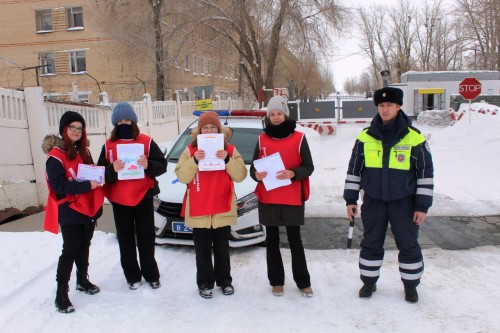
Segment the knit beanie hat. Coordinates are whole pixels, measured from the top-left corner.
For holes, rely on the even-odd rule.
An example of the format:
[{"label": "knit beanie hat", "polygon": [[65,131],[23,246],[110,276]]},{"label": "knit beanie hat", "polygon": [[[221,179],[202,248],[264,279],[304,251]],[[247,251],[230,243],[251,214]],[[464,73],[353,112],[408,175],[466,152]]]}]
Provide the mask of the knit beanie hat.
[{"label": "knit beanie hat", "polygon": [[204,126],[209,124],[217,126],[219,130],[219,132],[221,132],[222,126],[221,124],[217,113],[212,111],[204,111],[200,116],[198,122],[198,133],[201,133],[201,128]]},{"label": "knit beanie hat", "polygon": [[288,118],[289,114],[289,110],[287,105],[287,101],[284,97],[277,95],[272,97],[269,101],[267,105],[267,116],[269,119],[270,112],[273,111],[279,111],[286,115]]},{"label": "knit beanie hat", "polygon": [[403,104],[403,92],[401,89],[392,87],[385,87],[383,88],[375,91],[373,99],[376,106],[381,103],[386,102],[398,104],[400,106],[404,105]]},{"label": "knit beanie hat", "polygon": [[82,124],[84,131],[86,125],[84,119],[79,113],[72,111],[66,111],[61,117],[59,124],[59,135],[63,135],[64,128],[73,122],[79,122]]},{"label": "knit beanie hat", "polygon": [[111,118],[111,122],[115,127],[117,123],[122,120],[128,119],[135,123],[139,122],[138,121],[136,113],[135,113],[133,108],[129,103],[125,102],[121,102],[121,103],[116,104],[113,110]]}]

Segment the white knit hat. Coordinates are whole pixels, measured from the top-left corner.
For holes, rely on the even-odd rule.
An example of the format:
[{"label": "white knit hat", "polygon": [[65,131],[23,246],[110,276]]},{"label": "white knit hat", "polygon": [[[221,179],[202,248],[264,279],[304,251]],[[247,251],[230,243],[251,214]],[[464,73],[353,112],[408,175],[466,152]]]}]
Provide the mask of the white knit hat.
[{"label": "white knit hat", "polygon": [[279,111],[286,115],[288,118],[289,114],[289,110],[287,104],[287,99],[281,96],[277,95],[271,98],[268,103],[267,108],[267,116],[269,119],[270,112],[273,111]]}]

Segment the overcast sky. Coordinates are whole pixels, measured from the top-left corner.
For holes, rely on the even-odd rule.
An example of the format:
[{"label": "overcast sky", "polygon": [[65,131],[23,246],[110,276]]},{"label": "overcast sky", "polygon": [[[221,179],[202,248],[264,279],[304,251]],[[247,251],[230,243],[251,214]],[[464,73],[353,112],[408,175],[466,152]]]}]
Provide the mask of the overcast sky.
[{"label": "overcast sky", "polygon": [[[370,65],[370,61],[364,52],[359,48],[360,40],[359,42],[360,35],[353,23],[351,31],[344,34],[344,38],[336,39],[334,47],[328,53],[328,66],[332,72],[335,82],[335,88],[340,91],[343,91],[343,84],[348,78],[352,77],[359,78],[359,75],[365,71]],[[371,0],[341,0],[342,4],[346,6],[353,7],[361,6],[368,7],[375,4],[393,6],[397,4],[400,0],[384,0],[383,2]],[[453,0],[445,0],[442,2],[448,5],[453,3]]]}]

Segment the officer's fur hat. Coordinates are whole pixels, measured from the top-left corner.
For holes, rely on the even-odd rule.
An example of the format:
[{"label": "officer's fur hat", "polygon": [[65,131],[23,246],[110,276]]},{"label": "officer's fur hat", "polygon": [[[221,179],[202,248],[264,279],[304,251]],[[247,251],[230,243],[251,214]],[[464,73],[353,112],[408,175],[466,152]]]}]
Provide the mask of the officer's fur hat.
[{"label": "officer's fur hat", "polygon": [[403,104],[403,92],[401,89],[392,87],[385,87],[383,88],[375,91],[373,99],[376,106],[381,103],[386,102],[394,103],[399,105],[400,106],[404,105]]}]

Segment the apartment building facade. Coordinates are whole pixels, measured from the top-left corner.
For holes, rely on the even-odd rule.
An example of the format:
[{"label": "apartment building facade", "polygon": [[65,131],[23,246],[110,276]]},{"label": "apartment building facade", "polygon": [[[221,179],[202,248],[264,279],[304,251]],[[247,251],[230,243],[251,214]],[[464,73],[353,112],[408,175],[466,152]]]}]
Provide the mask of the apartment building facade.
[{"label": "apartment building facade", "polygon": [[[133,45],[124,43],[109,31],[103,22],[113,22],[114,18],[106,9],[102,1],[88,0],[24,0],[0,1],[0,11],[2,15],[0,22],[0,87],[19,90],[32,86],[41,86],[47,99],[71,100],[95,104],[100,102],[100,92],[106,92],[111,102],[142,99],[142,95],[147,91],[155,100],[156,94],[156,75],[154,49],[139,49]],[[213,47],[203,47],[204,43],[182,43],[182,41],[168,40],[167,45],[182,45],[167,52],[164,66],[166,94],[167,99],[173,98],[176,93],[182,100],[192,100],[196,98],[237,98],[239,77],[236,57],[226,50],[214,51]],[[163,21],[165,30],[174,29],[176,18],[171,15]],[[168,34],[169,38],[186,38],[173,33]],[[126,6],[129,1],[124,1],[122,5]]]}]

